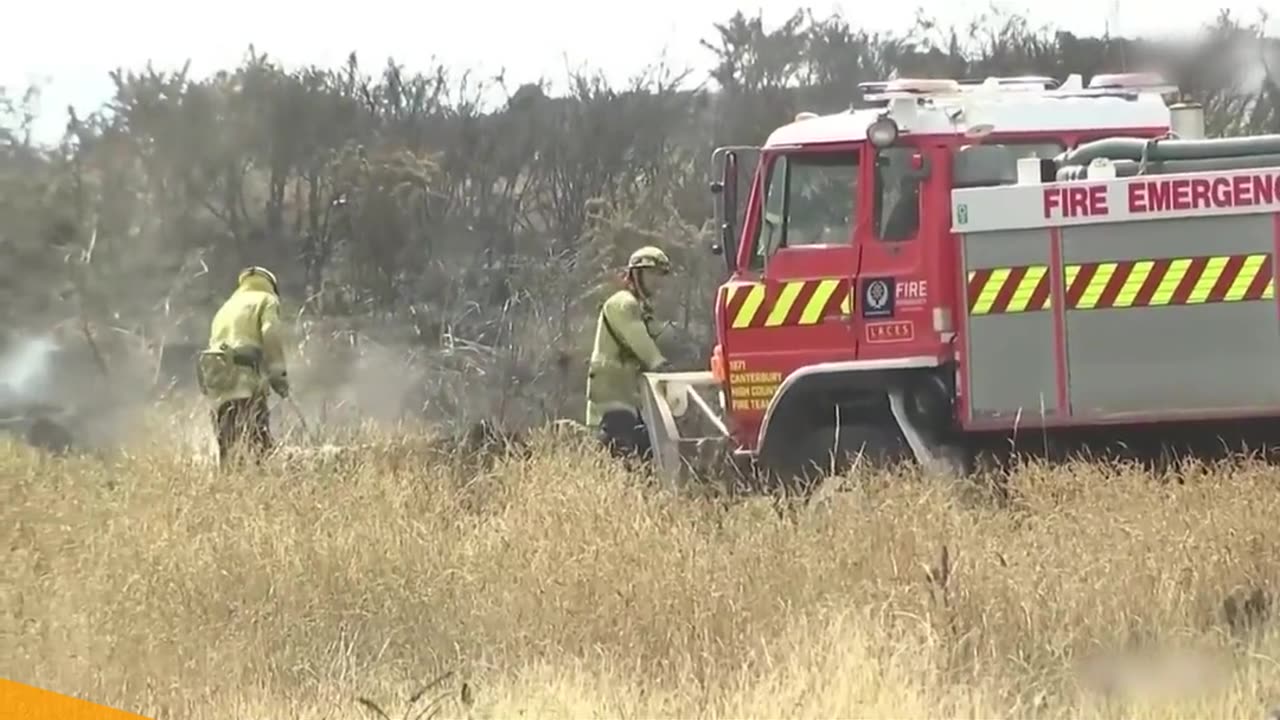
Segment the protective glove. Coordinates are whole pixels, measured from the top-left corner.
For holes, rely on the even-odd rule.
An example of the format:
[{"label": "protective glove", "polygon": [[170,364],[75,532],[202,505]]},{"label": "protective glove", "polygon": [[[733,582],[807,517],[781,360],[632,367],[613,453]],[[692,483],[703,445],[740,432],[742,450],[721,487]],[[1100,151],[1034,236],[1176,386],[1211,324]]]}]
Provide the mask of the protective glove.
[{"label": "protective glove", "polygon": [[281,398],[288,398],[290,390],[289,382],[286,376],[282,375],[272,377],[269,381],[270,386]]}]

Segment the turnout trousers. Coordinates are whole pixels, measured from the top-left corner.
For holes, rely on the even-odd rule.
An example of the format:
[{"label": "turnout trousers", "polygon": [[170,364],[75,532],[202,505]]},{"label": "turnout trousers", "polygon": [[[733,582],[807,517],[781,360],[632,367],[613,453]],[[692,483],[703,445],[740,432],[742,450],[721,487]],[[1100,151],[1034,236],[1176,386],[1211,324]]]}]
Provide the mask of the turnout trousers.
[{"label": "turnout trousers", "polygon": [[637,413],[624,410],[612,410],[604,413],[597,429],[597,438],[610,452],[616,458],[627,460],[638,460],[649,463],[652,457],[652,450],[646,425]]},{"label": "turnout trousers", "polygon": [[219,454],[219,465],[225,468],[238,449],[247,445],[255,460],[260,461],[274,446],[270,430],[270,416],[266,393],[249,398],[229,400],[218,406],[214,414]]}]

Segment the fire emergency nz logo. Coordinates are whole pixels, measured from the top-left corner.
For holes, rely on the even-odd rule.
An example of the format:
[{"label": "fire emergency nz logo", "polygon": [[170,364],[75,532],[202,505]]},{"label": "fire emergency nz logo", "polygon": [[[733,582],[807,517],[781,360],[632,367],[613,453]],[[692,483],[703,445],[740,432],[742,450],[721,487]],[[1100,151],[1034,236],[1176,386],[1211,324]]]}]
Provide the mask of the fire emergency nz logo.
[{"label": "fire emergency nz logo", "polygon": [[868,278],[863,281],[861,296],[863,300],[862,311],[863,317],[869,318],[878,317],[891,317],[894,311],[895,289],[896,285],[893,278]]},{"label": "fire emergency nz logo", "polygon": [[[1176,306],[1274,299],[1273,260],[1269,253],[1112,261],[1065,265],[1062,283],[1066,308],[1073,311]],[[975,269],[968,273],[968,309],[973,316],[1043,311],[1052,308],[1051,277],[1047,265]]]}]

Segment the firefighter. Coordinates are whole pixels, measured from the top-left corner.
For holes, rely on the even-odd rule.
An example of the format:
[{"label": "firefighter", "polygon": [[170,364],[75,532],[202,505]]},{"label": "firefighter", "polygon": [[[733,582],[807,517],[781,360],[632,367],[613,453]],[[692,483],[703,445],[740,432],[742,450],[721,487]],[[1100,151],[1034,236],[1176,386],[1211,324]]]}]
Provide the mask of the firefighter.
[{"label": "firefighter", "polygon": [[666,253],[657,247],[645,246],[631,254],[626,267],[623,287],[605,301],[599,313],[587,381],[586,425],[595,430],[599,439],[616,456],[650,458],[651,450],[647,431],[639,410],[639,385],[642,373],[655,371],[667,364],[655,342],[656,334],[651,300],[672,268]]},{"label": "firefighter", "polygon": [[264,268],[253,266],[240,271],[236,289],[215,315],[212,321],[208,348],[201,353],[197,366],[197,378],[202,392],[212,403],[220,466],[225,467],[238,447],[247,441],[258,461],[273,447],[267,401],[272,390],[285,399],[289,394],[289,383],[283,348],[282,330],[279,314],[278,283],[274,274]]}]

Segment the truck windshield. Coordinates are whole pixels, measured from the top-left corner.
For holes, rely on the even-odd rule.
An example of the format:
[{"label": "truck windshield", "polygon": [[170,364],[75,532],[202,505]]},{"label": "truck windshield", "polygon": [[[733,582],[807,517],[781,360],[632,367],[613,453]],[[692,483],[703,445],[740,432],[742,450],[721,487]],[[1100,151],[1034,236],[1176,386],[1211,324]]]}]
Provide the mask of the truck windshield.
[{"label": "truck windshield", "polygon": [[956,152],[952,169],[952,188],[967,188],[1017,184],[1017,160],[1025,158],[1052,158],[1066,149],[1063,143],[1052,141],[1001,141],[997,140],[962,146]]},{"label": "truck windshield", "polygon": [[757,231],[751,260],[753,269],[762,268],[766,259],[780,248],[813,245],[845,244],[851,242],[855,218],[858,169],[858,152],[848,150],[837,152],[807,152],[778,156],[770,166],[766,180],[765,201]]}]

